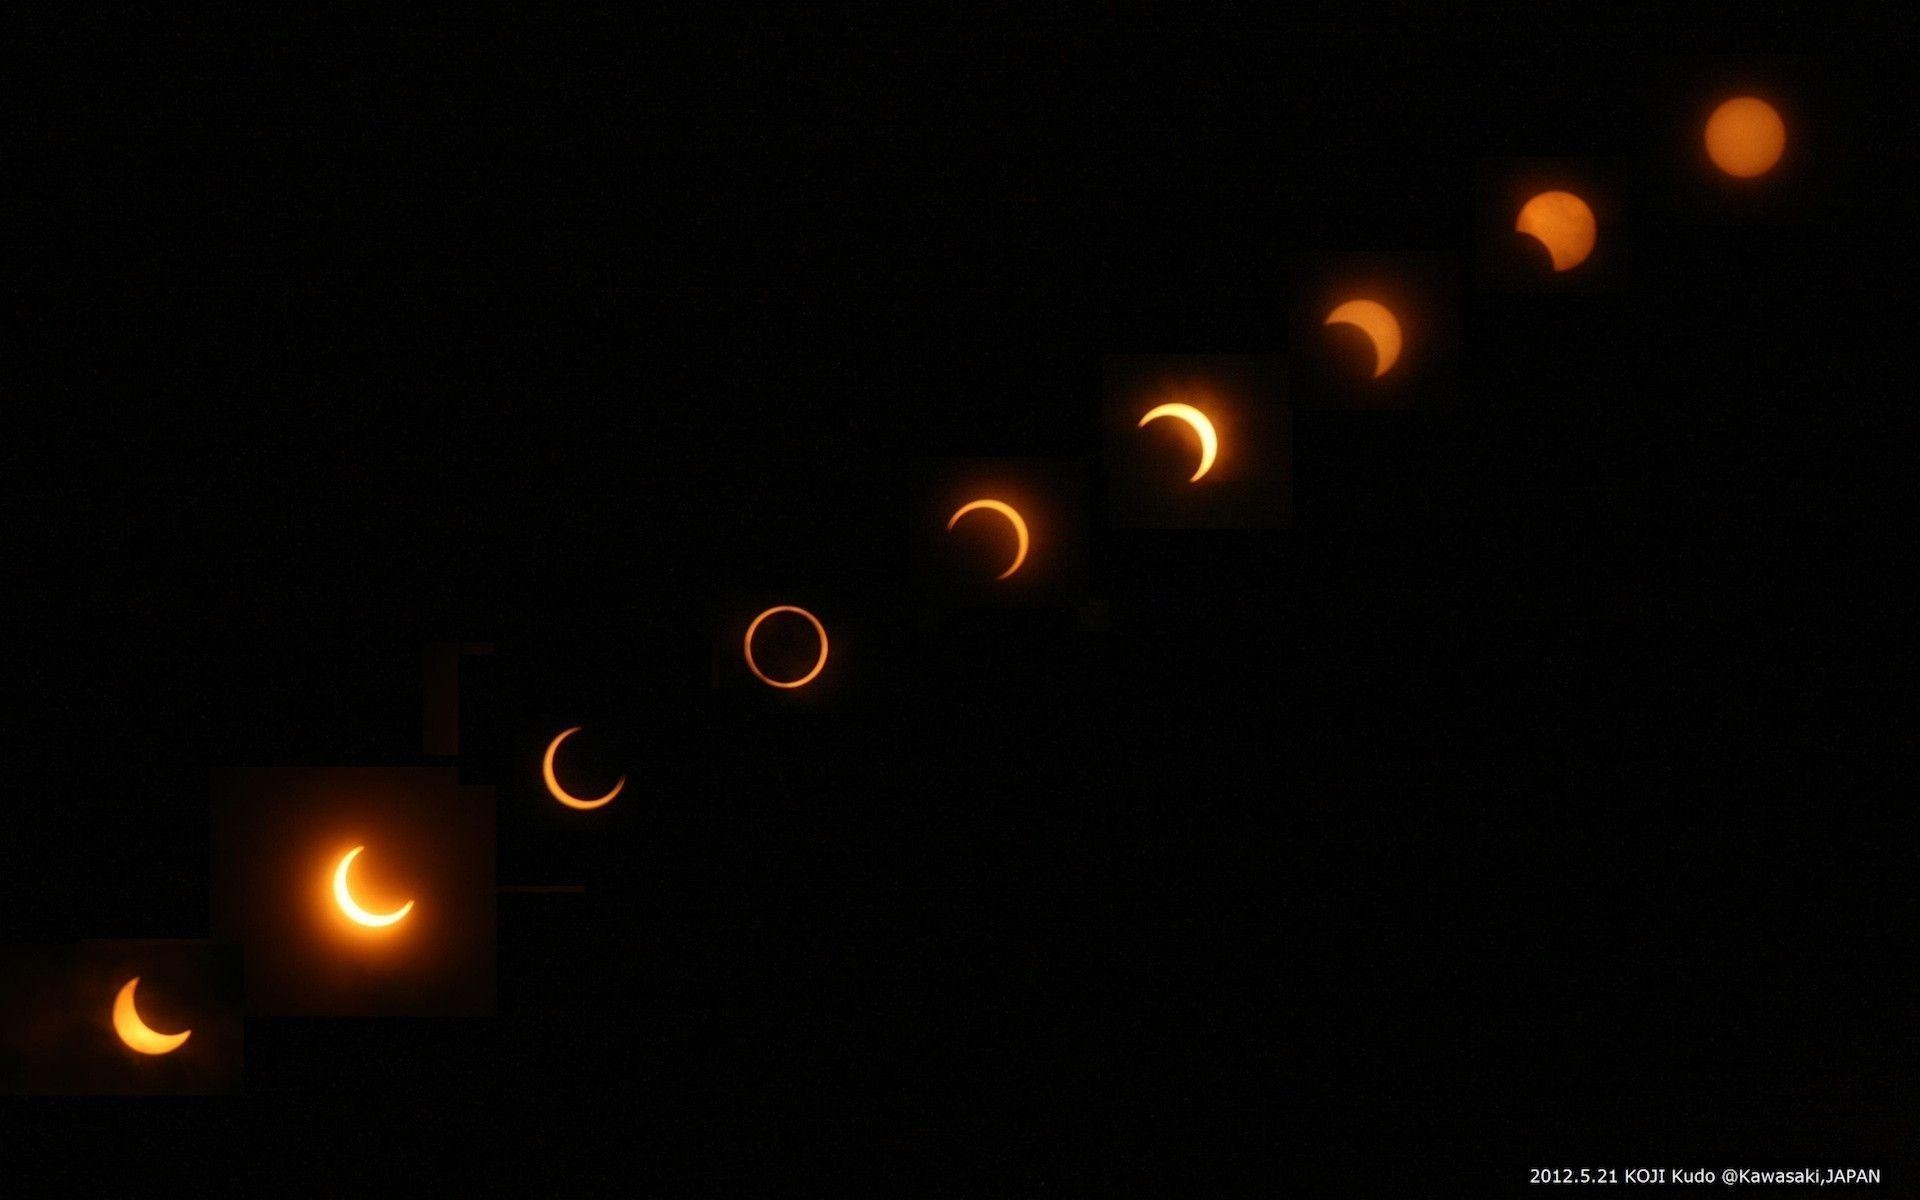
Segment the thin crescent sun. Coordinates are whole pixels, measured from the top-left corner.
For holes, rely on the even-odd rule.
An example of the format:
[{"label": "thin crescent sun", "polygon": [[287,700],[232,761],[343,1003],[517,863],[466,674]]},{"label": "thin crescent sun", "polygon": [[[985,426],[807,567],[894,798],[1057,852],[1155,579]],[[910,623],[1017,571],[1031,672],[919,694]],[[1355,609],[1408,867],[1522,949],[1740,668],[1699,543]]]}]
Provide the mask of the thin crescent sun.
[{"label": "thin crescent sun", "polygon": [[[767,609],[754,618],[746,632],[743,643],[745,660],[753,674],[763,682],[776,688],[795,689],[808,684],[820,674],[826,664],[829,652],[828,637],[823,625],[813,614],[797,606],[783,605]],[[762,623],[769,617],[781,613],[794,613],[804,618],[813,626],[820,643],[819,655],[811,669],[799,678],[785,681],[772,679],[761,671],[754,659],[752,649],[754,635]]]},{"label": "thin crescent sun", "polygon": [[344,914],[356,923],[370,927],[380,927],[391,926],[406,916],[414,906],[414,901],[410,899],[397,910],[384,914],[370,913],[359,905],[352,896],[348,883],[348,872],[353,861],[366,847],[357,845],[341,859],[334,870],[332,885],[335,901]]},{"label": "thin crescent sun", "polygon": [[1378,378],[1386,373],[1398,359],[1402,346],[1402,331],[1396,317],[1386,306],[1373,300],[1355,299],[1339,304],[1326,318],[1324,325],[1350,324],[1364,332],[1373,343],[1376,353],[1376,364],[1373,377]]},{"label": "thin crescent sun", "polygon": [[1554,272],[1564,272],[1577,266],[1591,255],[1597,239],[1597,223],[1591,208],[1579,197],[1567,191],[1547,191],[1534,196],[1525,203],[1516,219],[1515,231],[1536,238],[1549,251]]},{"label": "thin crescent sun", "polygon": [[623,789],[627,778],[623,775],[608,793],[596,799],[586,800],[573,796],[558,781],[554,767],[557,750],[564,740],[578,731],[580,727],[574,727],[565,730],[555,737],[546,749],[543,764],[543,777],[550,795],[564,805],[574,809],[585,810],[597,809],[612,801]]},{"label": "thin crescent sun", "polygon": [[1017,537],[1017,548],[1012,564],[995,578],[1004,580],[1015,573],[1023,563],[1028,554],[1030,543],[1028,528],[1023,518],[1013,507],[997,499],[978,499],[966,503],[951,516],[946,527],[950,532],[962,517],[971,511],[988,510],[1002,514],[1011,524]]},{"label": "thin crescent sun", "polygon": [[1205,475],[1214,463],[1217,455],[1218,445],[1216,433],[1210,419],[1198,409],[1183,403],[1166,403],[1151,409],[1140,420],[1137,427],[1144,427],[1151,422],[1162,417],[1172,417],[1184,421],[1194,430],[1200,441],[1201,455],[1198,468],[1189,481],[1197,481]]},{"label": "thin crescent sun", "polygon": [[118,992],[113,1006],[112,1019],[117,1034],[126,1045],[142,1054],[155,1055],[166,1054],[178,1048],[191,1036],[191,1029],[174,1034],[163,1034],[149,1028],[140,1017],[135,1007],[134,994],[140,977],[135,976],[124,984]]}]

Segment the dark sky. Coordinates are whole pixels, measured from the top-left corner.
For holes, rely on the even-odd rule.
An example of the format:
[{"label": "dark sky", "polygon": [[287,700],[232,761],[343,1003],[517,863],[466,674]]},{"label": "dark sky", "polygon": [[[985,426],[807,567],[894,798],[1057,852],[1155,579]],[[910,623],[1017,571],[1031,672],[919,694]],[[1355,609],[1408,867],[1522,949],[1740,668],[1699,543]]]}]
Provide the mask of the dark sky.
[{"label": "dark sky", "polygon": [[[1495,1195],[1534,1166],[1785,1153],[1889,1163],[1900,1146],[1896,820],[1887,782],[1890,453],[1876,405],[1895,388],[1887,240],[1908,222],[1880,139],[1912,109],[1877,33],[1825,18],[1811,39],[1750,12],[1733,37],[1692,18],[1549,14],[1492,35],[1467,23],[1384,45],[1372,19],[1271,10],[1264,29],[968,20],[928,47],[885,25],[802,14],[705,38],[637,25],[492,21],[427,34],[321,16],[154,30],[107,78],[50,92],[20,163],[30,250],[9,280],[15,342],[32,347],[10,469],[17,844],[9,941],[204,936],[209,912],[209,772],[224,764],[394,763],[419,753],[419,648],[437,638],[493,641],[494,769],[562,721],[621,729],[634,783],[607,838],[541,842],[540,871],[587,880],[586,893],[500,898],[498,1017],[478,1022],[249,1022],[247,1104],[169,1114],[154,1128],[260,1166],[313,1152],[362,1105],[412,1118],[372,1159],[427,1162],[503,1128],[591,1178],[729,1181],[764,1166],[901,1148],[1027,1187],[1187,1163],[1336,1184],[1362,1167],[1405,1188],[1447,1172]],[[1139,529],[1112,520],[1101,402],[1107,355],[1254,356],[1287,411],[1286,516],[1279,528]],[[928,621],[911,524],[931,458],[1064,459],[1088,484],[1083,597],[1099,603]],[[1362,413],[1312,365],[1320,332],[1302,301],[1352,251],[1405,262],[1446,304],[1450,360],[1412,404]],[[717,674],[730,620],[773,602],[804,602],[845,633],[831,688],[793,704]],[[1604,264],[1572,283],[1514,276],[1506,196],[1535,172],[1571,171],[1608,201]],[[1690,147],[1714,95],[1742,80],[1782,99],[1792,148],[1777,177],[1738,191],[1705,175]]]}]

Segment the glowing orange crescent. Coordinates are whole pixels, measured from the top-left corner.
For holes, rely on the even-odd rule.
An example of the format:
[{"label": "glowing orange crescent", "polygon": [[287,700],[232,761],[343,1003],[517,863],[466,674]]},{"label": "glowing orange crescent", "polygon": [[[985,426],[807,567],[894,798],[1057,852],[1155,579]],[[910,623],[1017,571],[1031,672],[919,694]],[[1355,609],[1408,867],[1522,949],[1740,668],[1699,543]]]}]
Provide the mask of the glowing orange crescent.
[{"label": "glowing orange crescent", "polygon": [[1162,417],[1174,417],[1187,423],[1195,432],[1201,443],[1201,455],[1198,468],[1189,481],[1197,481],[1206,474],[1215,461],[1218,445],[1216,433],[1210,419],[1197,409],[1184,403],[1167,403],[1153,408],[1140,419],[1137,427],[1144,427],[1151,422]]},{"label": "glowing orange crescent", "polygon": [[962,516],[972,511],[984,509],[997,512],[1006,517],[1013,526],[1017,539],[1017,549],[1012,564],[995,578],[1006,579],[1018,570],[1027,556],[1029,548],[1029,533],[1027,525],[1019,513],[1009,505],[996,499],[977,499],[965,504],[952,515],[946,528],[950,532]]},{"label": "glowing orange crescent", "polygon": [[176,1049],[191,1036],[191,1029],[174,1034],[161,1034],[148,1027],[139,1016],[135,1007],[134,996],[139,977],[135,976],[124,984],[118,993],[113,1008],[113,1022],[117,1034],[126,1045],[142,1054],[155,1055],[166,1054]]},{"label": "glowing orange crescent", "polygon": [[545,753],[543,765],[543,776],[549,793],[559,802],[571,808],[582,810],[596,809],[612,801],[622,790],[627,778],[623,775],[610,791],[600,798],[586,801],[572,795],[564,789],[557,779],[554,768],[555,756],[560,745],[566,738],[579,731],[580,726],[565,730],[553,739]]},{"label": "glowing orange crescent", "polygon": [[334,872],[332,886],[336,903],[349,918],[359,924],[371,927],[391,926],[409,914],[415,902],[410,899],[401,908],[386,914],[370,913],[357,904],[350,892],[347,880],[350,866],[354,859],[364,850],[364,846],[355,846],[339,861]]},{"label": "glowing orange crescent", "polygon": [[1580,264],[1592,253],[1597,237],[1596,221],[1591,208],[1579,197],[1566,191],[1548,191],[1532,197],[1521,209],[1515,227],[1515,231],[1534,237],[1546,247],[1550,254],[1554,271],[1563,272]]},{"label": "glowing orange crescent", "polygon": [[1385,306],[1372,300],[1356,299],[1339,304],[1326,318],[1324,325],[1349,324],[1356,326],[1370,338],[1376,351],[1376,367],[1373,373],[1374,379],[1384,375],[1399,357],[1402,345],[1401,328],[1394,314]]},{"label": "glowing orange crescent", "polygon": [[[754,675],[770,686],[786,689],[800,688],[810,682],[820,674],[827,661],[829,651],[827,634],[821,622],[807,610],[794,606],[777,606],[760,613],[748,627],[744,640],[744,653],[747,664]],[[752,645],[754,635],[761,623],[769,617],[781,613],[792,613],[803,616],[813,627],[820,641],[819,656],[812,668],[798,679],[787,681],[774,680],[761,671],[753,658]]]}]

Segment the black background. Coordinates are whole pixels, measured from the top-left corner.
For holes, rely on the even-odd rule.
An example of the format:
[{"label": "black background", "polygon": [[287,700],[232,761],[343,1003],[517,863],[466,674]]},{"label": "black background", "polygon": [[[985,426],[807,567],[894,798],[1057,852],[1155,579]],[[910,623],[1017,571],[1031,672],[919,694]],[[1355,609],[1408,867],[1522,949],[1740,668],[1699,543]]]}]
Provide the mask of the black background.
[{"label": "black background", "polygon": [[[1893,67],[1899,30],[1586,14],[1418,32],[1274,9],[1267,28],[969,15],[937,30],[803,16],[697,36],[620,17],[469,20],[428,34],[343,14],[119,29],[100,65],[47,80],[11,171],[24,196],[9,338],[24,345],[9,444],[13,812],[9,941],[205,934],[210,769],[225,762],[357,763],[419,753],[420,645],[433,638],[496,643],[488,686],[505,710],[617,730],[631,782],[600,841],[545,842],[534,873],[589,890],[500,897],[496,1019],[249,1023],[245,1099],[179,1107],[42,1104],[38,1122],[154,1157],[255,1173],[517,1165],[547,1188],[788,1181],[904,1160],[893,1189],[1087,1189],[1225,1175],[1285,1191],[1517,1192],[1529,1167],[1896,1163],[1911,1129],[1912,1036],[1890,983],[1910,964],[1910,848],[1886,753],[1901,665],[1889,440],[1879,412],[1900,345],[1889,256],[1911,207],[1890,176],[1913,109]],[[1345,250],[1451,255],[1461,308],[1447,404],[1394,413],[1294,410],[1290,529],[1109,529],[1099,508],[1101,357],[1116,353],[1283,353],[1319,333],[1296,322],[1294,268]],[[929,630],[914,623],[908,505],[923,456],[1080,456],[1092,463],[1088,584],[1105,620],[992,613]],[[1626,215],[1604,286],[1512,287],[1488,243],[1506,163],[1533,155],[1589,164]],[[823,686],[789,696],[715,680],[727,622],[783,601],[820,611],[837,637]],[[1721,86],[1756,77],[1788,114],[1791,157],[1756,185],[1722,185],[1690,149]]]}]

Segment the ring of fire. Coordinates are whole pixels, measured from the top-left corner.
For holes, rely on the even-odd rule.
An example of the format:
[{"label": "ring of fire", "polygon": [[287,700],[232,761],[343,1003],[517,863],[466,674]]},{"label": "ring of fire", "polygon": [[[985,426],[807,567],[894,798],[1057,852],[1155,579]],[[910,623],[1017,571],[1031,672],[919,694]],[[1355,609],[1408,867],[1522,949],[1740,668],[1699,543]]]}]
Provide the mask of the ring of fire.
[{"label": "ring of fire", "polygon": [[[823,625],[813,614],[797,606],[784,605],[770,608],[756,616],[747,629],[743,643],[745,661],[754,675],[769,686],[785,689],[795,689],[806,685],[818,677],[827,662],[829,651],[828,637]],[[797,679],[784,681],[771,678],[760,669],[753,656],[753,639],[759,627],[767,618],[782,613],[793,613],[802,617],[813,626],[820,644],[818,657],[811,669]]]}]

